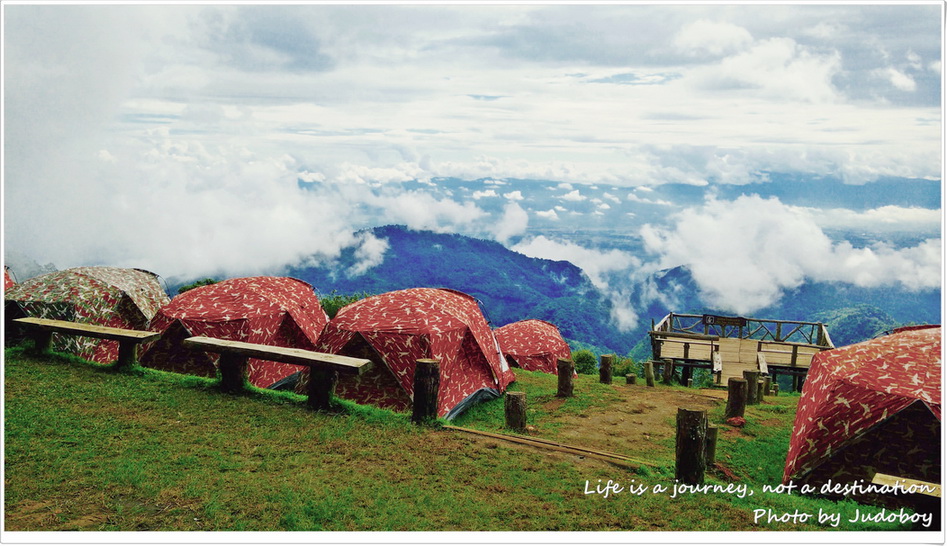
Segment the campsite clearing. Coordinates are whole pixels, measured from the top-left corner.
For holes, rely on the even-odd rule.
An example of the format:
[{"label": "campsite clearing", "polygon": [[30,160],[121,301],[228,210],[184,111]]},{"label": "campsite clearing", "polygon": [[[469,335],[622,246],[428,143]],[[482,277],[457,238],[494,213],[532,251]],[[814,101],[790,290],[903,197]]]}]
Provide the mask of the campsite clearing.
[{"label": "campsite clearing", "polygon": [[[412,425],[408,416],[343,402],[343,413],[312,413],[300,395],[253,390],[245,396],[218,395],[214,381],[139,368],[128,375],[57,354],[34,358],[19,348],[6,351],[6,530],[123,530],[182,531],[187,530],[494,531],[831,530],[813,523],[753,522],[753,510],[793,511],[852,513],[859,505],[759,492],[763,485],[779,478],[797,397],[782,396],[747,410],[748,424],[734,434],[721,434],[717,454],[742,485],[758,490],[756,496],[642,494],[588,495],[587,484],[673,484],[673,465],[631,469],[592,459],[515,446],[502,441]],[[620,435],[652,434],[649,459],[671,461],[672,441],[664,431],[672,427],[644,405],[640,414],[628,413],[634,403],[665,409],[675,397],[698,396],[702,391],[660,386],[652,389],[600,384],[592,376],[577,377],[575,398],[552,404],[557,378],[543,373],[518,372],[517,388],[528,392],[537,436],[560,439],[578,429],[604,428],[604,423],[589,426],[593,415],[639,415],[641,421],[608,426]],[[486,428],[503,419],[502,399],[477,406],[481,417],[466,425]],[[839,530],[892,530],[904,527],[889,523],[843,524]],[[569,444],[593,444],[612,437],[605,433],[577,437]],[[707,476],[714,483],[727,484],[722,473]],[[720,412],[711,408],[711,420],[719,423]]]}]

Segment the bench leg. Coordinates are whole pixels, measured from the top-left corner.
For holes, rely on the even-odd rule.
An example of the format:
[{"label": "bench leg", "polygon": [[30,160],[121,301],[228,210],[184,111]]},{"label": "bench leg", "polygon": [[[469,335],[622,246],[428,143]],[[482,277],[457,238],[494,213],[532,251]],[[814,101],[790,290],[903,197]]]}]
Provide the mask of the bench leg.
[{"label": "bench leg", "polygon": [[331,410],[331,400],[334,394],[338,380],[338,372],[311,369],[308,384],[308,405],[312,410],[327,411]]},{"label": "bench leg", "polygon": [[129,341],[119,341],[119,350],[118,359],[115,366],[118,369],[127,370],[131,368],[136,360],[137,347],[137,343]]},{"label": "bench leg", "polygon": [[221,391],[228,393],[238,393],[244,390],[244,386],[246,371],[247,357],[243,356],[224,353],[220,355],[219,366],[221,374],[221,380],[220,387]]},{"label": "bench leg", "polygon": [[48,352],[51,347],[53,332],[40,329],[38,329],[30,335],[34,342],[34,346],[33,350],[34,354],[40,354]]}]

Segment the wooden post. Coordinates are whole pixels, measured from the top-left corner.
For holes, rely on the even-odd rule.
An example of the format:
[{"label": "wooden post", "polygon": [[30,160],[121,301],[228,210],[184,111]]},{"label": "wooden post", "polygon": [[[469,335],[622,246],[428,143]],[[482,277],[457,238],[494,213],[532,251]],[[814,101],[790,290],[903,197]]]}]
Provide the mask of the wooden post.
[{"label": "wooden post", "polygon": [[757,405],[759,402],[759,390],[758,385],[760,373],[759,371],[744,370],[743,375],[747,382],[747,392],[746,405]]},{"label": "wooden post", "polygon": [[527,418],[526,416],[527,408],[525,392],[507,392],[505,396],[505,415],[506,427],[519,432],[525,431]]},{"label": "wooden post", "polygon": [[674,368],[673,361],[670,359],[663,359],[662,362],[664,363],[663,378],[663,382],[668,385],[670,385],[672,381]]},{"label": "wooden post", "polygon": [[416,424],[422,424],[438,417],[437,405],[439,386],[439,361],[431,359],[418,359],[416,365],[413,385],[414,391],[412,414],[412,421]]},{"label": "wooden post", "polygon": [[244,384],[246,377],[246,371],[247,357],[240,355],[229,353],[221,353],[219,361],[219,367],[221,375],[220,387],[221,391],[228,393],[238,393],[244,390]]},{"label": "wooden post", "polygon": [[34,344],[33,350],[34,354],[40,354],[48,352],[51,348],[53,332],[40,328],[36,328],[31,337],[33,338]]},{"label": "wooden post", "polygon": [[631,373],[633,374],[627,374],[626,377],[626,384],[631,385],[636,385],[636,374]]},{"label": "wooden post", "polygon": [[691,378],[691,366],[681,366],[681,382],[689,387],[691,386],[690,382]]},{"label": "wooden post", "polygon": [[116,369],[121,369],[126,370],[131,368],[136,360],[137,348],[137,343],[125,341],[119,341],[119,350],[118,359],[115,365]]},{"label": "wooden post", "polygon": [[612,369],[615,355],[602,355],[601,358],[599,370],[600,376],[600,383],[605,384],[612,384]]},{"label": "wooden post", "polygon": [[702,410],[689,410],[682,408],[678,408],[677,417],[676,450],[675,479],[685,484],[703,484],[706,465],[707,412]]},{"label": "wooden post", "polygon": [[767,396],[772,395],[772,384],[773,382],[771,376],[766,376],[763,378],[764,384],[763,393]]},{"label": "wooden post", "polygon": [[779,387],[778,383],[775,383],[775,381],[772,387],[774,396],[778,396],[779,392]]},{"label": "wooden post", "polygon": [[689,388],[693,388],[693,380],[692,378],[688,378],[687,381],[687,387]]},{"label": "wooden post", "polygon": [[690,344],[686,341],[683,346],[683,357],[685,360],[689,359],[689,354]]},{"label": "wooden post", "polygon": [[764,399],[765,389],[765,382],[762,378],[758,380],[758,387],[757,391],[758,395],[758,403],[762,403]]},{"label": "wooden post", "polygon": [[307,389],[308,395],[307,403],[309,408],[319,411],[330,411],[332,398],[334,395],[339,375],[337,371],[319,369],[311,367]]},{"label": "wooden post", "polygon": [[733,417],[743,417],[745,413],[745,408],[747,401],[747,379],[732,377],[728,381],[728,398],[725,413],[725,419],[729,419]]},{"label": "wooden post", "polygon": [[573,362],[568,359],[558,359],[557,365],[558,387],[556,397],[573,397],[574,385],[573,379],[574,369]]},{"label": "wooden post", "polygon": [[644,363],[646,383],[648,387],[655,387],[655,381],[653,365],[653,361],[648,361]]},{"label": "wooden post", "polygon": [[709,425],[707,429],[706,444],[705,455],[706,465],[709,467],[715,463],[715,455],[718,431],[718,427],[716,426]]}]

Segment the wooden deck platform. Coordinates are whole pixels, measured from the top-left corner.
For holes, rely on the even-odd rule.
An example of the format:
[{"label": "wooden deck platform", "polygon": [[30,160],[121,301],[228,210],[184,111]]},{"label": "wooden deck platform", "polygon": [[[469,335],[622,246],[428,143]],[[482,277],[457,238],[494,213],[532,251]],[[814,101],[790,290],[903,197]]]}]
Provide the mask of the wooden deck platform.
[{"label": "wooden deck platform", "polygon": [[[806,375],[814,355],[822,350],[833,348],[823,324],[783,321],[762,321],[758,319],[744,319],[736,317],[714,317],[719,322],[707,326],[705,317],[703,324],[695,321],[703,318],[699,315],[676,315],[670,314],[651,333],[654,360],[672,359],[675,366],[684,366],[687,378],[691,368],[713,369],[714,352],[718,353],[720,362],[720,385],[726,385],[730,377],[743,377],[743,372],[761,370],[760,361],[764,362],[762,370],[772,376],[779,374]],[[788,337],[795,335],[799,340],[780,338],[781,332],[789,332]],[[742,336],[757,333],[762,331],[763,335],[753,338]],[[801,328],[809,328],[811,333],[799,335]]]}]

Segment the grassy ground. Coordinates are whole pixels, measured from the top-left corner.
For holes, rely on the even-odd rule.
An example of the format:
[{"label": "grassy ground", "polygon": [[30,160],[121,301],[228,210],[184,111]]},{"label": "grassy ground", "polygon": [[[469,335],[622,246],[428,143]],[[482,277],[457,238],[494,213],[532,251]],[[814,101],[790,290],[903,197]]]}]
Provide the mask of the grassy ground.
[{"label": "grassy ground", "polygon": [[[145,370],[122,374],[59,354],[34,358],[14,349],[5,353],[5,530],[306,531],[493,531],[832,530],[819,524],[753,522],[754,509],[842,512],[842,530],[899,529],[895,524],[851,526],[843,521],[854,506],[761,492],[762,483],[778,483],[795,402],[782,396],[778,405],[750,409],[750,424],[738,435],[721,434],[717,453],[756,495],[741,500],[733,495],[652,493],[654,484],[673,485],[673,466],[633,469],[410,424],[408,416],[346,404],[340,414],[309,412],[300,396],[260,393],[238,396],[218,394],[210,381]],[[617,402],[616,386],[597,385],[592,378],[580,378],[576,397],[553,411],[530,414],[544,431],[556,432],[555,420]],[[457,424],[495,430],[502,429],[502,401],[492,401],[467,414]],[[537,402],[555,392],[555,377],[522,373],[515,386]],[[609,481],[650,487],[648,493],[586,494],[587,482],[592,489]],[[727,483],[718,476],[709,476],[709,483]]]}]

